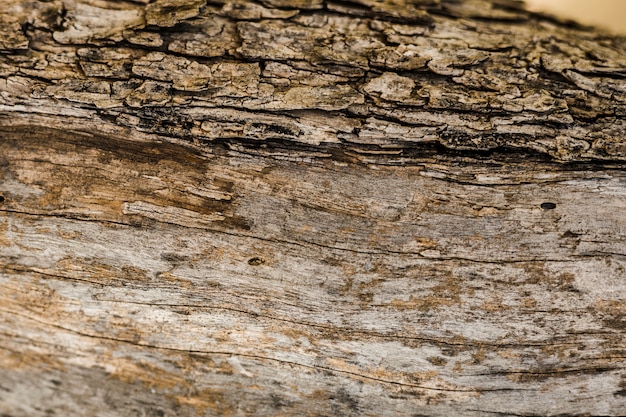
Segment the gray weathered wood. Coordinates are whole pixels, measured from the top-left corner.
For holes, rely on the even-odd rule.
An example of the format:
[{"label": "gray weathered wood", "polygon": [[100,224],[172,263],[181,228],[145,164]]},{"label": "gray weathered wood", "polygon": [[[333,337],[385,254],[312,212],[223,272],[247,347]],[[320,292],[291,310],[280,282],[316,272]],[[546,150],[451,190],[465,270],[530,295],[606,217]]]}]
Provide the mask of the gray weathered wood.
[{"label": "gray weathered wood", "polygon": [[623,39],[525,11],[517,1],[295,1],[228,2],[195,0],[117,2],[102,0],[31,1],[7,0],[0,18],[0,406],[0,414],[9,416],[344,415],[450,416],[621,415],[626,414],[626,128],[626,54]]}]

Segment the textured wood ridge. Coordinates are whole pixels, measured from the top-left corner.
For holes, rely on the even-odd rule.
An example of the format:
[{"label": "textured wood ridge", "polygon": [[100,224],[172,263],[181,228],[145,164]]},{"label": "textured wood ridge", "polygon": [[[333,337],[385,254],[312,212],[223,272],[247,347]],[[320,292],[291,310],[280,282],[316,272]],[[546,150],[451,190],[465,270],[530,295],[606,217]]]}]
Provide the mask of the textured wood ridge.
[{"label": "textured wood ridge", "polygon": [[34,2],[7,0],[0,16],[0,412],[4,416],[475,416],[626,415],[626,66],[625,40],[525,11],[517,1],[326,1],[318,0],[239,2],[168,0],[126,2],[99,0]]}]

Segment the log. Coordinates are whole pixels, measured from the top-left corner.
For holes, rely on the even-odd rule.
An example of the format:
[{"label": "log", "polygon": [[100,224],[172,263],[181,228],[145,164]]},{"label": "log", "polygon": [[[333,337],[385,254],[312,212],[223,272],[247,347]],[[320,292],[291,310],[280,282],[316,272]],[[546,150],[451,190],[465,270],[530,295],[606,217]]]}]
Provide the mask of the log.
[{"label": "log", "polygon": [[0,415],[5,416],[569,416],[626,415],[626,39],[524,9],[522,2],[508,0],[323,1],[100,0],[4,1],[0,29]]}]

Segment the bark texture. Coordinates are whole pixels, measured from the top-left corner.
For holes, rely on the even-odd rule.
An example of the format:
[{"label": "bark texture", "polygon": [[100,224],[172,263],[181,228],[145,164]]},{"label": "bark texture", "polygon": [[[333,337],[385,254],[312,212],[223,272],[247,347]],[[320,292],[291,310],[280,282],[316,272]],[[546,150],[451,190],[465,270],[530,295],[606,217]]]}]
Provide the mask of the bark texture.
[{"label": "bark texture", "polygon": [[0,412],[4,416],[332,416],[457,416],[626,415],[626,51],[623,39],[525,11],[520,2],[509,0],[322,1],[90,0],[38,1],[4,0],[0,17]]}]

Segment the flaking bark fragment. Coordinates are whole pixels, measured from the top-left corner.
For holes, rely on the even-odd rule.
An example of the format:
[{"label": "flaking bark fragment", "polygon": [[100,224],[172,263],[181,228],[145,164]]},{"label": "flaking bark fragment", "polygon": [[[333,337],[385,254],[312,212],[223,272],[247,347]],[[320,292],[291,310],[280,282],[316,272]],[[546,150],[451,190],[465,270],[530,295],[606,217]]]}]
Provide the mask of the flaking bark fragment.
[{"label": "flaking bark fragment", "polygon": [[171,27],[182,21],[198,16],[202,7],[206,5],[206,0],[158,0],[145,6],[145,17],[147,25],[154,25],[162,27]]},{"label": "flaking bark fragment", "polygon": [[[332,12],[323,12],[319,2],[282,3],[158,1],[145,6],[130,3],[113,7],[85,0],[68,2],[65,6],[35,7],[28,9],[28,18],[12,18],[22,25],[28,20],[36,24],[28,33],[37,49],[7,58],[13,72],[4,71],[7,75],[24,74],[59,84],[42,88],[53,98],[93,105],[102,117],[128,111],[142,118],[138,105],[164,105],[181,114],[179,106],[194,102],[202,106],[264,111],[276,113],[305,110],[339,111],[359,126],[353,135],[372,135],[367,120],[385,115],[397,123],[403,120],[416,126],[393,131],[411,132],[410,138],[424,137],[454,149],[483,151],[503,147],[542,152],[558,160],[624,160],[619,146],[609,145],[623,140],[613,134],[612,121],[625,115],[626,88],[621,80],[625,61],[619,41],[532,14],[511,3],[432,1],[405,5],[375,2],[327,3]],[[410,116],[420,112],[441,120],[442,128],[421,132],[420,121]],[[479,129],[470,128],[459,114],[471,112],[482,119]],[[568,137],[577,146],[563,146],[555,137]],[[348,139],[364,143],[372,139],[340,136],[329,141]],[[52,30],[52,39],[40,29],[47,24]],[[388,138],[396,146],[404,140],[399,136]],[[21,41],[10,47],[14,51],[26,45]],[[581,39],[575,46],[567,40],[573,36]],[[107,82],[112,85],[110,94],[105,91]],[[114,42],[128,42],[123,48]],[[77,64],[83,73],[73,71]],[[201,138],[188,137],[191,143]],[[67,79],[85,78],[68,83]],[[9,94],[4,100],[15,101]]]}]

